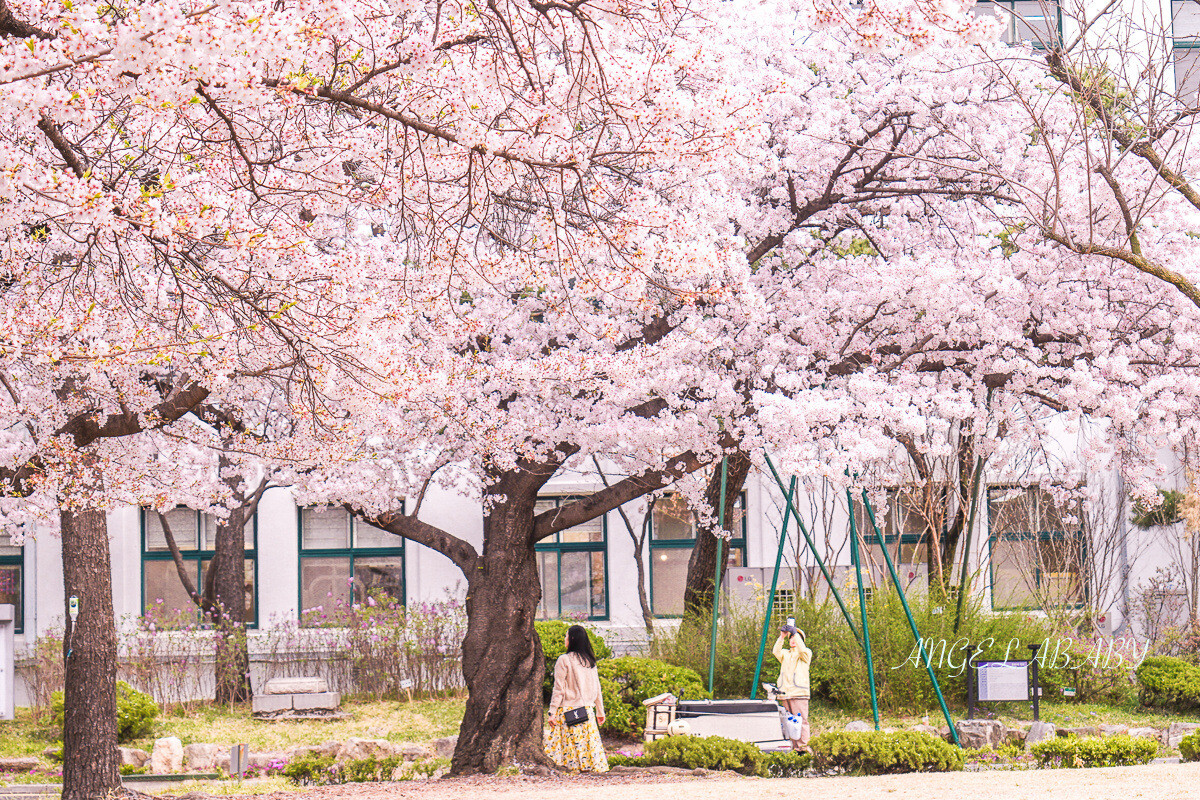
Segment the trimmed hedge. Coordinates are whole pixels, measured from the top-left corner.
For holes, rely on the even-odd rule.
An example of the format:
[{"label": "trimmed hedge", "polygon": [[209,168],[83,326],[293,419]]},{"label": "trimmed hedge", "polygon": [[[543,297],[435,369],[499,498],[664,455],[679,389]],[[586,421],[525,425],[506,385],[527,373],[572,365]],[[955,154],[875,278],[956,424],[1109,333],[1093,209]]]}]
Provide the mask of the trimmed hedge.
[{"label": "trimmed hedge", "polygon": [[1061,737],[1034,744],[1030,750],[1041,767],[1054,768],[1123,766],[1148,764],[1158,754],[1158,744],[1145,738],[1118,735],[1104,738],[1090,737],[1081,739],[1073,736]]},{"label": "trimmed hedge", "polygon": [[1195,731],[1182,739],[1179,745],[1179,750],[1183,761],[1188,762],[1200,761],[1200,731]]},{"label": "trimmed hedge", "polygon": [[1181,659],[1167,656],[1146,657],[1136,670],[1139,686],[1139,700],[1143,706],[1167,708],[1185,712],[1200,708],[1200,668]]},{"label": "trimmed hedge", "polygon": [[[545,662],[545,674],[543,686],[543,702],[549,703],[552,694],[553,672],[557,658],[565,653],[564,640],[571,623],[557,620],[534,622],[542,646]],[[606,659],[612,657],[612,652],[600,635],[587,628],[588,636],[597,659]]]},{"label": "trimmed hedge", "polygon": [[[118,743],[124,744],[149,735],[153,732],[156,720],[159,714],[159,708],[151,696],[135,689],[124,681],[118,680],[116,686],[117,720]],[[51,700],[52,719],[60,739],[65,720],[64,696],[62,690],[53,692]]]},{"label": "trimmed hedge", "polygon": [[709,697],[698,674],[693,670],[648,658],[627,656],[603,660],[597,664],[607,717],[603,729],[606,733],[628,737],[640,737],[644,731],[645,709],[642,702],[667,691],[682,699],[696,699]]},{"label": "trimmed hedge", "polygon": [[820,771],[842,771],[854,774],[877,775],[914,772],[961,771],[964,765],[962,750],[938,738],[918,731],[903,731],[888,733],[872,732],[831,732],[816,736],[809,742],[813,752],[813,766]]},{"label": "trimmed hedge", "polygon": [[670,766],[691,769],[731,770],[747,776],[769,777],[792,777],[801,775],[811,765],[811,756],[806,753],[764,753],[756,745],[721,737],[670,736],[647,744],[642,759],[610,759],[610,766],[621,764],[633,766]]}]

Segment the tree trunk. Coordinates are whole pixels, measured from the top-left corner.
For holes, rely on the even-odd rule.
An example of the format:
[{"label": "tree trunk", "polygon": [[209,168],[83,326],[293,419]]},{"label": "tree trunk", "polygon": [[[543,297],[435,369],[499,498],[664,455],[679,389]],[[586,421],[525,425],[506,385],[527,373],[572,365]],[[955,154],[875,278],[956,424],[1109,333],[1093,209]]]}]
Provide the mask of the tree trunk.
[{"label": "tree trunk", "polygon": [[469,694],[450,773],[455,775],[494,772],[504,764],[554,766],[543,750],[542,685],[545,673],[544,655],[533,624],[541,594],[534,549],[533,520],[537,491],[546,480],[526,473],[506,473],[489,487],[484,522],[484,545],[477,569],[468,578],[467,602],[468,630],[463,646],[463,672]]},{"label": "tree trunk", "polygon": [[[235,491],[235,500],[238,504],[217,527],[215,554],[209,569],[215,570],[216,642],[215,665],[216,693],[216,703],[230,704],[250,701],[248,642],[245,629],[245,601],[244,530],[246,522],[244,499]],[[237,476],[233,479],[240,483],[241,477]]]},{"label": "tree trunk", "polygon": [[[716,535],[710,530],[697,531],[696,541],[689,560],[684,596],[684,617],[711,617],[717,556]],[[723,519],[727,530],[734,530],[734,506],[744,486],[752,465],[749,457],[739,451],[728,456],[725,505]],[[721,477],[721,462],[717,462],[706,488],[705,499],[707,507],[719,516]],[[723,543],[722,554],[727,567],[730,555],[730,548]]]},{"label": "tree trunk", "polygon": [[[87,800],[104,797],[120,790],[118,769],[116,696],[117,644],[113,609],[110,552],[104,511],[83,510],[60,512],[64,589],[67,600],[66,629],[64,641],[65,670],[64,693],[63,800]],[[69,612],[69,599],[72,595],[78,598],[79,617],[73,624]]]}]

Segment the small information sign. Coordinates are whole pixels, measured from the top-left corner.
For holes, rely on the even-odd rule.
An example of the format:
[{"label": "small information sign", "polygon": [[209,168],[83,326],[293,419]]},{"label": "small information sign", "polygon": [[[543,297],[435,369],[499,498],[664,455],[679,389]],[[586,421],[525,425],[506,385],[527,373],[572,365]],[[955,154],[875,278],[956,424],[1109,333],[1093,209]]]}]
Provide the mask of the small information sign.
[{"label": "small information sign", "polygon": [[240,780],[249,765],[249,751],[248,744],[239,744],[232,747],[230,757],[230,767],[229,771],[231,775],[237,775]]},{"label": "small information sign", "polygon": [[1031,699],[1029,685],[1029,661],[1013,661],[1003,662],[996,661],[992,662],[976,662],[978,679],[978,700],[984,702],[1007,701],[1027,701]]}]

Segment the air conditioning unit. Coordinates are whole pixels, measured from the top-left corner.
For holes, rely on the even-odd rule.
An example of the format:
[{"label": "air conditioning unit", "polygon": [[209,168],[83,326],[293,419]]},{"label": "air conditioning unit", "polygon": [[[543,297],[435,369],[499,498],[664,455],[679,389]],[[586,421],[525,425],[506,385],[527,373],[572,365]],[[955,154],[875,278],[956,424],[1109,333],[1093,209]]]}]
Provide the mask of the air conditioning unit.
[{"label": "air conditioning unit", "polygon": [[1120,626],[1121,622],[1120,615],[1112,609],[1108,609],[1099,613],[1094,620],[1095,627],[1100,635],[1106,637],[1111,637]]},{"label": "air conditioning unit", "polygon": [[[723,584],[726,601],[734,605],[757,605],[764,602],[770,589],[774,568],[731,567],[727,570]],[[795,592],[795,572],[793,568],[781,567],[777,583],[777,591]]]}]

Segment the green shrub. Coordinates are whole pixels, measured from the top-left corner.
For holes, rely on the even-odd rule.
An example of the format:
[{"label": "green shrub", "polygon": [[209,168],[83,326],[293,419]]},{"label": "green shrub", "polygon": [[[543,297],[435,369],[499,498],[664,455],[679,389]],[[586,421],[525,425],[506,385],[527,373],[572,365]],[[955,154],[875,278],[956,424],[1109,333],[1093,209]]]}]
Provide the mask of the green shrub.
[{"label": "green shrub", "polygon": [[[565,653],[564,641],[568,630],[572,623],[556,620],[535,622],[535,627],[542,645],[545,661],[545,676],[543,686],[544,702],[548,703],[551,697],[554,667],[558,657]],[[597,660],[612,657],[612,652],[600,635],[589,629],[587,633]]]},{"label": "green shrub", "polygon": [[148,765],[140,766],[135,766],[132,764],[123,764],[119,766],[119,774],[123,776],[145,774],[149,773],[150,769]]},{"label": "green shrub", "polygon": [[1073,736],[1057,738],[1035,744],[1031,749],[1040,766],[1049,768],[1072,767],[1094,767],[1125,766],[1147,764],[1157,755],[1158,745],[1149,739],[1124,735],[1103,738],[1091,737],[1080,739]]},{"label": "green shrub", "polygon": [[340,765],[336,764],[334,756],[310,754],[293,760],[284,767],[282,774],[289,782],[299,785],[327,785],[344,783],[345,781]]},{"label": "green shrub", "polygon": [[[160,709],[151,696],[135,689],[123,681],[117,681],[116,690],[118,738],[118,743],[126,743],[150,735],[154,729],[154,725]],[[52,696],[51,710],[53,723],[59,737],[61,738],[65,717],[64,699],[62,691],[55,691]]]},{"label": "green shrub", "polygon": [[645,756],[629,756],[617,754],[608,755],[608,761],[610,768],[618,766],[641,767],[645,767],[649,765]]},{"label": "green shrub", "polygon": [[1195,731],[1182,739],[1179,745],[1179,750],[1183,761],[1187,762],[1200,761],[1200,731]]},{"label": "green shrub", "polygon": [[661,765],[693,769],[728,770],[751,776],[766,775],[766,764],[763,753],[756,745],[722,737],[670,736],[647,744],[645,750],[645,759],[648,765]]},{"label": "green shrub", "polygon": [[1167,708],[1183,711],[1189,711],[1200,708],[1200,668],[1181,659],[1168,656],[1146,657],[1136,671],[1139,687],[1138,699],[1143,706]]},{"label": "green shrub", "polygon": [[598,667],[606,714],[603,730],[613,735],[633,737],[640,736],[644,730],[645,712],[643,701],[668,691],[681,699],[696,699],[708,697],[698,674],[693,670],[653,659],[631,656],[600,661]]},{"label": "green shrub", "polygon": [[801,753],[787,751],[779,752],[763,753],[762,776],[775,778],[800,777],[812,764],[812,755],[808,753]]},{"label": "green shrub", "polygon": [[834,732],[818,735],[811,740],[810,745],[813,751],[813,764],[819,771],[843,771],[855,774],[875,775],[912,772],[959,771],[963,769],[964,761],[961,750],[936,737],[916,731],[900,731],[893,733],[871,732]]},{"label": "green shrub", "polygon": [[342,769],[345,782],[369,782],[390,781],[392,776],[403,761],[402,756],[394,755],[382,758],[372,757],[347,761],[342,765]]}]

